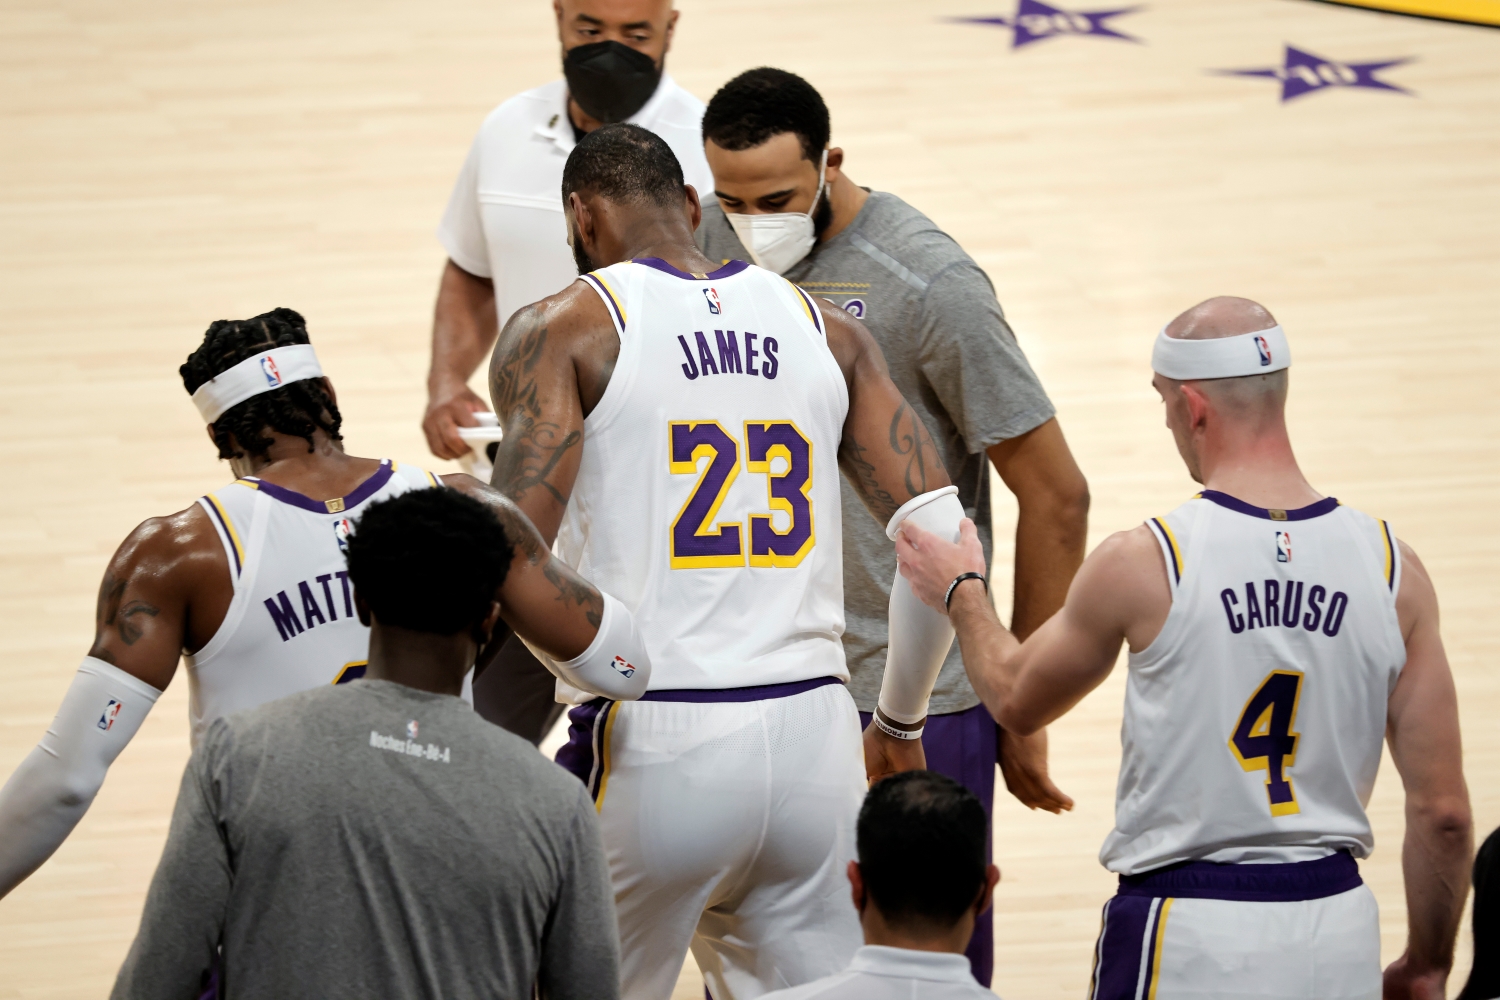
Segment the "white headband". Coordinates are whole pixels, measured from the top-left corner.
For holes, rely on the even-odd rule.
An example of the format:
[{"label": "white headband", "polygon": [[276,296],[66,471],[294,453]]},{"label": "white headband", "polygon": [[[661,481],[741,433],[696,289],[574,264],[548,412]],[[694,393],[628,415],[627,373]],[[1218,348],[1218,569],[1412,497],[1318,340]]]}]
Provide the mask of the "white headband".
[{"label": "white headband", "polygon": [[1289,347],[1282,327],[1278,325],[1262,331],[1229,337],[1203,340],[1188,340],[1168,337],[1164,329],[1158,334],[1152,354],[1152,369],[1159,374],[1178,380],[1213,379],[1265,374],[1288,368],[1291,362]]},{"label": "white headband", "polygon": [[242,361],[200,386],[192,395],[192,400],[206,422],[213,423],[229,409],[250,398],[294,382],[321,377],[323,372],[311,345],[302,344],[274,348]]}]

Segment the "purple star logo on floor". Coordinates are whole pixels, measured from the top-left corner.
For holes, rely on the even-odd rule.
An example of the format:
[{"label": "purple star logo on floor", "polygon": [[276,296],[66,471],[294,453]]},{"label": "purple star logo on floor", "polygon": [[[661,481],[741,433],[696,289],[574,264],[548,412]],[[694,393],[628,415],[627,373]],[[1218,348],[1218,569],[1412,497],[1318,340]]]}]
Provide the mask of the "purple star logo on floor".
[{"label": "purple star logo on floor", "polygon": [[1280,67],[1238,70],[1217,70],[1212,72],[1223,75],[1271,78],[1282,83],[1281,101],[1286,102],[1306,94],[1334,87],[1353,87],[1391,91],[1411,95],[1411,91],[1379,79],[1374,75],[1379,71],[1413,61],[1409,58],[1366,63],[1343,63],[1327,59],[1296,48],[1288,44],[1285,48],[1284,62]]},{"label": "purple star logo on floor", "polygon": [[1138,6],[1100,11],[1069,11],[1035,0],[1019,0],[1015,14],[1008,18],[1000,16],[952,18],[953,22],[989,25],[1011,28],[1013,32],[1012,49],[1035,42],[1064,35],[1081,36],[1090,35],[1115,38],[1136,42],[1141,39],[1118,32],[1105,23],[1108,19],[1140,10]]}]

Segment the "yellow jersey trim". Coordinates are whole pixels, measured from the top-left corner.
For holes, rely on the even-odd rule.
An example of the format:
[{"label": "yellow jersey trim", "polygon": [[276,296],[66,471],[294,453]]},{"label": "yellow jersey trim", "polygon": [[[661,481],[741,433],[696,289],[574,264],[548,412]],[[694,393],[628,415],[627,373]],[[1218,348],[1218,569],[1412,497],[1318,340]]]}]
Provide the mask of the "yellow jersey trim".
[{"label": "yellow jersey trim", "polygon": [[232,520],[224,507],[214,495],[210,494],[206,498],[214,507],[220,518],[234,549],[238,566],[242,568],[245,561],[245,552]]},{"label": "yellow jersey trim", "polygon": [[602,812],[602,807],[607,788],[611,765],[611,752],[612,732],[621,702],[615,702],[610,705],[605,725],[601,750],[601,772],[598,796],[596,800],[596,812]]},{"label": "yellow jersey trim", "polygon": [[1165,933],[1169,914],[1174,898],[1168,897],[1162,900],[1155,930],[1155,940],[1152,947],[1151,972],[1151,985],[1148,995],[1148,1000],[1156,1000],[1160,981],[1161,965]]}]

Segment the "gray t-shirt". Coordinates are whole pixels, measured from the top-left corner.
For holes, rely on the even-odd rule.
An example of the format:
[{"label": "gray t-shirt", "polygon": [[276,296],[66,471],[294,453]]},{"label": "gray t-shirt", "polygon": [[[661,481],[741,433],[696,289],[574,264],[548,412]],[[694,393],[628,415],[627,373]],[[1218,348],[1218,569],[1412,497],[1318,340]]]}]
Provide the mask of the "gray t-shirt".
[{"label": "gray t-shirt", "polygon": [[[785,274],[788,279],[860,317],[881,347],[894,383],[920,416],[935,440],[967,513],[975,519],[988,560],[992,551],[986,448],[1031,431],[1056,413],[1009,328],[987,276],[953,240],[926,217],[894,195],[873,191],[854,221]],[[872,711],[879,693],[887,642],[887,603],[896,565],[893,545],[846,481],[842,489],[846,631],[842,640],[852,678],[850,689],[861,711]],[[956,641],[935,686],[929,710],[933,715],[962,711],[980,703],[965,677]],[[715,201],[706,205],[696,241],[711,260],[751,259]]]},{"label": "gray t-shirt", "polygon": [[198,998],[220,942],[220,997],[277,1000],[288,997],[521,998],[530,996],[590,1000],[619,996],[618,941],[611,887],[594,811],[583,786],[521,739],[482,720],[461,700],[375,679],[304,692],[213,723],[187,767],[161,862],[151,884],[139,932],[114,985],[114,998]]}]

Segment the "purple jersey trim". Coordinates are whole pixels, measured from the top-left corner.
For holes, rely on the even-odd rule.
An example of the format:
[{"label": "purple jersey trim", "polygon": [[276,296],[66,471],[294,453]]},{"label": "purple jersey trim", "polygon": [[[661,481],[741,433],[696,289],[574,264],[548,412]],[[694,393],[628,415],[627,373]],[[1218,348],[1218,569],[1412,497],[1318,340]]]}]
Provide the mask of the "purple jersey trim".
[{"label": "purple jersey trim", "polygon": [[569,711],[569,741],[556,753],[555,762],[577,777],[586,785],[591,799],[597,801],[603,776],[601,766],[604,756],[603,740],[610,707],[615,703],[600,697]]},{"label": "purple jersey trim", "polygon": [[1301,508],[1281,511],[1282,517],[1273,517],[1270,509],[1251,505],[1222,492],[1211,490],[1204,490],[1198,495],[1202,498],[1234,511],[1267,520],[1286,521],[1296,521],[1312,519],[1327,514],[1339,506],[1337,498],[1329,497]]},{"label": "purple jersey trim", "polygon": [[605,285],[592,273],[583,275],[581,277],[597,290],[605,301],[609,310],[614,317],[621,332],[625,329],[624,317],[613,295]]},{"label": "purple jersey trim", "polygon": [[[336,513],[329,510],[326,501],[315,500],[300,493],[254,477],[245,477],[248,481],[253,482],[260,491],[281,502],[319,514]],[[351,510],[383,487],[393,474],[393,468],[390,460],[382,460],[379,468],[343,499],[342,513]]]},{"label": "purple jersey trim", "polygon": [[832,684],[843,684],[839,678],[829,676],[795,682],[724,689],[685,689],[649,691],[638,700],[643,701],[694,703],[735,703],[768,700],[792,696]]},{"label": "purple jersey trim", "polygon": [[1363,885],[1356,860],[1348,852],[1339,852],[1327,857],[1309,861],[1279,864],[1224,864],[1204,861],[1184,862],[1134,876],[1120,876],[1119,897],[1168,897],[1214,899],[1254,902],[1286,902],[1318,899],[1340,894]]},{"label": "purple jersey trim", "polygon": [[823,321],[818,307],[810,295],[793,283],[793,288],[806,304],[817,331],[826,338],[826,332],[823,325]]},{"label": "purple jersey trim", "polygon": [[1173,573],[1175,582],[1180,584],[1181,578],[1179,567],[1182,557],[1160,518],[1151,518],[1149,523],[1151,523],[1173,556],[1173,559],[1169,560],[1171,569]]},{"label": "purple jersey trim", "polygon": [[745,261],[732,260],[716,270],[704,275],[699,275],[683,271],[659,258],[646,257],[633,259],[633,263],[645,265],[686,280],[718,280],[738,274],[749,266]]}]

